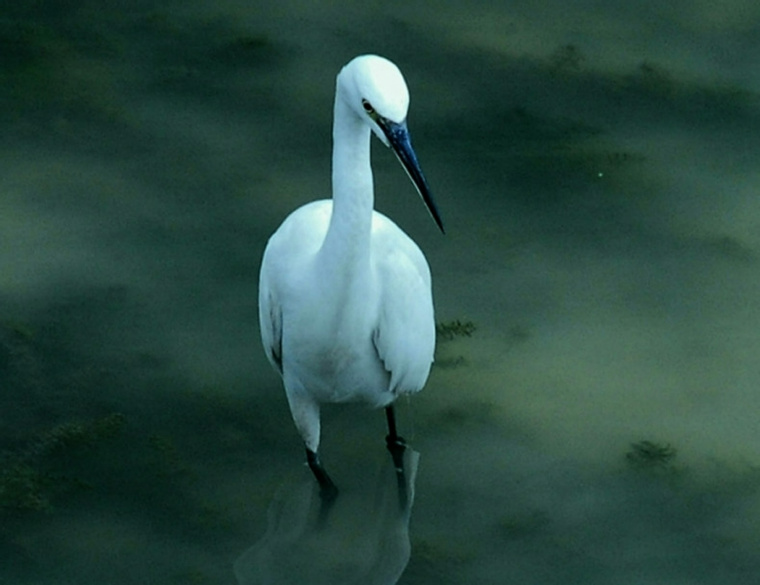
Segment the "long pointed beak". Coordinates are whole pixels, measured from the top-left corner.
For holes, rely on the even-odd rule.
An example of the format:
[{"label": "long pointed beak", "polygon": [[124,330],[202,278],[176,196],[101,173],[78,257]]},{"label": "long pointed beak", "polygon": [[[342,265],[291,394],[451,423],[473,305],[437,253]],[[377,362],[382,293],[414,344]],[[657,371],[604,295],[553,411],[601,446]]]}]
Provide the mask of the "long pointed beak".
[{"label": "long pointed beak", "polygon": [[445,234],[443,223],[438,210],[412,147],[406,122],[396,123],[379,117],[376,121],[387,138],[390,145],[419,193],[432,217],[441,231]]}]

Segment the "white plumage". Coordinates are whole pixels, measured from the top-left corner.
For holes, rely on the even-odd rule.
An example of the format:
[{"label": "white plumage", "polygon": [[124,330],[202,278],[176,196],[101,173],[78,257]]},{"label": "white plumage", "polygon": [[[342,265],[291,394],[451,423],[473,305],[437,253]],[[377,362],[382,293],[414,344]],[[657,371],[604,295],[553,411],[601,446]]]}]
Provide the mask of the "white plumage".
[{"label": "white plumage", "polygon": [[377,407],[389,407],[399,394],[418,392],[426,382],[433,359],[435,336],[430,270],[421,249],[390,219],[373,210],[374,198],[370,154],[370,131],[395,151],[442,231],[441,221],[409,141],[406,123],[409,96],[403,77],[394,64],[380,57],[368,55],[355,58],[338,74],[334,112],[333,141],[333,200],[319,200],[302,206],[287,217],[268,242],[262,261],[259,288],[259,314],[262,340],[271,364],[281,373],[293,418],[306,446],[309,462],[321,483],[330,482],[316,455],[320,438],[319,404],[328,402],[363,401]]}]

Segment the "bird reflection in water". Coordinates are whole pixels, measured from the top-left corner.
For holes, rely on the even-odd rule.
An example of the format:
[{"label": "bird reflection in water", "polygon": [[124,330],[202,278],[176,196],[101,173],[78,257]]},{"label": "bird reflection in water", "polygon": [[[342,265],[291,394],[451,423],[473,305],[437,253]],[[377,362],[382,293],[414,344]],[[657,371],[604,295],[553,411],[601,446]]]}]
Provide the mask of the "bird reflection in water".
[{"label": "bird reflection in water", "polygon": [[239,585],[331,584],[391,585],[397,583],[409,560],[411,552],[409,528],[419,453],[407,446],[403,456],[403,471],[386,458],[374,482],[352,490],[348,485],[333,501],[320,496],[319,488],[310,477],[285,486],[278,491],[268,510],[268,528],[263,537],[236,560],[234,570]]}]

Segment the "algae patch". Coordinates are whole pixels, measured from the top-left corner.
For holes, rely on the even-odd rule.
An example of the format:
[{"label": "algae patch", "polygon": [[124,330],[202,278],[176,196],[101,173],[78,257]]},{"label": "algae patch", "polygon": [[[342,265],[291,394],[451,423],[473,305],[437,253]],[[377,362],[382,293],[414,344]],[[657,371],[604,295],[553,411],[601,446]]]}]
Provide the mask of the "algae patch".
[{"label": "algae patch", "polygon": [[76,452],[82,448],[93,447],[118,435],[125,423],[125,417],[119,413],[113,413],[107,416],[93,420],[68,422],[62,423],[40,433],[30,441],[18,449],[0,453],[1,468],[0,473],[0,513],[6,511],[44,511],[52,509],[51,501],[58,493],[88,487],[87,482],[75,477],[68,477],[58,472],[55,464],[58,457]]}]

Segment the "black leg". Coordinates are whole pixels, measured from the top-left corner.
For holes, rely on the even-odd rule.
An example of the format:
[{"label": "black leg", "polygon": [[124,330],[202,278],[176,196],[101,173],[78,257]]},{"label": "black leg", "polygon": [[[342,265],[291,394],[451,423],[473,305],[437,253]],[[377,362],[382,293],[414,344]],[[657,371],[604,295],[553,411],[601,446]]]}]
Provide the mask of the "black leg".
[{"label": "black leg", "polygon": [[404,455],[406,447],[406,441],[398,435],[396,427],[395,412],[392,404],[386,407],[386,414],[388,425],[389,433],[386,438],[386,443],[392,457],[397,476],[399,497],[399,503],[402,510],[406,508],[408,500],[406,489],[406,480],[404,468]]},{"label": "black leg", "polygon": [[393,405],[386,406],[386,414],[389,432],[386,438],[386,442],[388,447],[391,452],[395,449],[400,449],[402,453],[406,446],[405,440],[398,435],[396,428],[395,412]]},{"label": "black leg", "polygon": [[306,447],[307,462],[317,481],[320,487],[320,494],[323,500],[330,502],[334,500],[338,494],[338,489],[323,467],[319,458],[318,454]]}]

